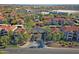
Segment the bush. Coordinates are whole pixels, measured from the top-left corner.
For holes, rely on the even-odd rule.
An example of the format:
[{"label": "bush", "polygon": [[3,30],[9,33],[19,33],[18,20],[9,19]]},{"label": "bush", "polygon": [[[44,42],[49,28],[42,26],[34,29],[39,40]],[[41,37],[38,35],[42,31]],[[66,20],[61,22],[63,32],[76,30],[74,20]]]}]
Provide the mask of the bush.
[{"label": "bush", "polygon": [[25,33],[19,33],[20,37],[21,38],[17,38],[17,43],[23,45],[28,41],[29,38],[30,40],[31,36],[31,35],[27,33],[23,32]]}]

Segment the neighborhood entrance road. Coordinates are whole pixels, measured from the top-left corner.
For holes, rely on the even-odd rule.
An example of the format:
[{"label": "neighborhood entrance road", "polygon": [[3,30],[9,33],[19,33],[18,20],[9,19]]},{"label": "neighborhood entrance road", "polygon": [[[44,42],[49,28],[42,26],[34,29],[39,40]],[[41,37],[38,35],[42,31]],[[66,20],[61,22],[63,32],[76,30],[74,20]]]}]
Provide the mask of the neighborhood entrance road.
[{"label": "neighborhood entrance road", "polygon": [[14,48],[16,49],[12,48],[7,48],[3,50],[8,52],[5,53],[7,54],[79,54],[79,48]]}]

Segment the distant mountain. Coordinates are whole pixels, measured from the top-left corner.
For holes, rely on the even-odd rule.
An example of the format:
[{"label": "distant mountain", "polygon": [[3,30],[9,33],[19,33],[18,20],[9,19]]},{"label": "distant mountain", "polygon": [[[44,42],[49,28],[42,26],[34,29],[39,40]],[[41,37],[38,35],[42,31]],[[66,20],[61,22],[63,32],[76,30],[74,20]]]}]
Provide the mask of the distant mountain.
[{"label": "distant mountain", "polygon": [[79,10],[79,5],[73,5],[75,4],[70,5],[62,4],[40,4],[42,5],[38,4],[0,4],[0,6],[7,6],[11,7],[12,6],[13,7],[22,6],[20,7],[25,6],[30,6],[28,7],[32,6],[36,6],[39,7],[37,6],[49,7],[62,6],[64,6],[64,9],[69,10]]}]

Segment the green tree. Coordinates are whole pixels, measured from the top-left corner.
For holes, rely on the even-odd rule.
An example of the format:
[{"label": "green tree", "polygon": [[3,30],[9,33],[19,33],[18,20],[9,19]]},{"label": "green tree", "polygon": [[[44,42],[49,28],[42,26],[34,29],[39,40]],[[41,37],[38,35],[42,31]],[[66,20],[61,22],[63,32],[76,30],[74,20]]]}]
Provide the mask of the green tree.
[{"label": "green tree", "polygon": [[59,31],[60,32],[53,33],[53,40],[56,41],[64,40],[64,33]]},{"label": "green tree", "polygon": [[26,41],[31,38],[31,35],[29,33],[25,32],[24,33],[20,33],[21,39],[22,40]]},{"label": "green tree", "polygon": [[35,24],[35,22],[34,22],[30,19],[26,21],[25,22],[24,27],[28,30],[26,31],[30,31]]},{"label": "green tree", "polygon": [[48,42],[49,41],[53,41],[53,34],[51,33],[50,32],[48,36],[47,37]]},{"label": "green tree", "polygon": [[43,28],[43,29],[50,33],[52,32],[51,28],[49,26],[45,26],[41,28]]},{"label": "green tree", "polygon": [[0,36],[0,42],[1,42],[3,46],[7,47],[7,46],[9,43],[9,37],[7,36]]},{"label": "green tree", "polygon": [[12,20],[12,24],[15,25],[17,24],[17,20]]}]

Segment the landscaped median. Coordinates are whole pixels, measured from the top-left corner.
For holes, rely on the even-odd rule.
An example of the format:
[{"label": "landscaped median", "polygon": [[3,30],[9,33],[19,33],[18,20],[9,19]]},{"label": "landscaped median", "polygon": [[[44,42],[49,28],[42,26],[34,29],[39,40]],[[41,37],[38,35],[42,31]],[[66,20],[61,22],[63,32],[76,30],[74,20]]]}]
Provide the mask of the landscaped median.
[{"label": "landscaped median", "polygon": [[53,42],[45,44],[48,46],[46,47],[50,47],[63,48],[79,48],[79,43],[77,42],[72,42],[60,41],[56,41],[58,42]]},{"label": "landscaped median", "polygon": [[0,50],[0,54],[4,54],[8,52],[7,51]]}]

